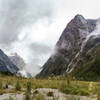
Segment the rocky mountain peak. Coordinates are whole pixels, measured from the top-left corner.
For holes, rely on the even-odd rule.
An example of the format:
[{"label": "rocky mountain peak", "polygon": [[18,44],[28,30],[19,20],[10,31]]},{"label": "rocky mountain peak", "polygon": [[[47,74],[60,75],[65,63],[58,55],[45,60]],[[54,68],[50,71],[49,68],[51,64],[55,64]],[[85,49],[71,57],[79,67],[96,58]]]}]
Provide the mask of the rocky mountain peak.
[{"label": "rocky mountain peak", "polygon": [[[97,22],[97,20],[87,19],[85,19],[81,14],[80,16],[79,14],[75,16],[67,25],[67,26],[62,33],[62,34],[59,39],[55,47],[56,53],[51,56],[45,64],[44,63],[43,70],[37,75],[40,76],[49,76],[53,74],[56,75],[60,75],[67,71],[68,73],[70,70],[70,68],[74,68],[75,67],[79,65],[76,62],[80,63],[80,60],[77,58],[81,57],[79,56],[85,51],[83,50],[81,54],[81,50],[85,47],[84,45],[84,41],[88,38],[86,37],[90,35],[89,34],[95,30]],[[100,40],[96,39],[95,40],[95,41],[93,39],[90,41],[94,41],[91,45],[92,45],[92,46]],[[84,49],[87,51],[88,51],[88,49]],[[89,41],[88,43],[90,44]],[[78,62],[77,60],[78,59]]]},{"label": "rocky mountain peak", "polygon": [[74,18],[75,21],[76,19],[76,22],[80,22],[79,21],[83,24],[87,24],[87,22],[85,18],[81,15],[77,14]]},{"label": "rocky mountain peak", "polygon": [[78,14],[79,15],[77,15],[71,20],[67,26],[68,29],[73,28],[78,28],[83,29],[87,28],[87,21],[83,16]]},{"label": "rocky mountain peak", "polygon": [[13,63],[5,53],[0,49],[0,71],[7,71],[13,73],[18,73],[16,72],[20,69],[15,65]]},{"label": "rocky mountain peak", "polygon": [[10,57],[9,55],[10,60],[21,70],[23,70],[24,69],[26,64],[25,65],[24,59],[20,57],[17,53],[12,53]]}]

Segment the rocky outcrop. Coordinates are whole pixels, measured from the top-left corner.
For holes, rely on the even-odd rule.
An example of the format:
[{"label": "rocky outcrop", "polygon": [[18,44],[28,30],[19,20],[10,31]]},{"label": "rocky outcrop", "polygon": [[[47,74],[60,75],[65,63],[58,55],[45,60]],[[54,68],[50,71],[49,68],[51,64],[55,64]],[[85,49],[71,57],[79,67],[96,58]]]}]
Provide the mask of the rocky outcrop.
[{"label": "rocky outcrop", "polygon": [[19,69],[18,68],[17,66],[13,64],[13,63],[5,53],[0,49],[0,71],[2,72],[6,72],[17,73]]},{"label": "rocky outcrop", "polygon": [[15,53],[10,56],[9,57],[12,62],[21,70],[23,70],[26,64],[25,63],[23,59],[24,58],[22,58],[16,53]]},{"label": "rocky outcrop", "polygon": [[23,58],[22,58],[16,53],[12,53],[9,57],[12,62],[19,68],[19,70],[16,75],[19,76],[23,77],[27,77],[28,78],[33,76],[29,73],[27,71],[25,67],[26,67],[26,63],[24,62]]},{"label": "rocky outcrop", "polygon": [[95,38],[95,36],[91,36],[88,40],[82,51],[78,57],[76,58],[78,59],[75,59],[70,67],[70,68],[74,68],[75,69],[71,72],[73,75],[73,76],[79,79],[92,80],[100,80],[100,36],[96,36]]},{"label": "rocky outcrop", "polygon": [[[55,47],[54,51],[55,53],[51,55],[51,56],[48,60],[44,65],[41,72],[36,76],[49,76],[54,74],[55,75],[61,75],[65,73],[65,72],[70,73],[74,68],[78,69],[83,66],[82,64],[86,61],[85,63],[90,62],[82,59],[85,58],[82,56],[86,56],[84,54],[84,52],[88,53],[90,51],[92,52],[91,57],[93,54],[94,53],[90,50],[94,50],[91,48],[95,48],[96,45],[99,45],[99,38],[95,37],[97,38],[92,38],[92,35],[91,35],[90,34],[96,29],[97,21],[99,20],[94,20],[86,19],[82,16],[80,15],[76,15],[68,24],[64,31],[63,32]],[[88,40],[87,41],[87,36],[88,38],[89,37]],[[80,63],[81,58],[82,60]],[[90,36],[91,37],[88,36],[90,35]],[[81,63],[82,61],[83,63]]]}]

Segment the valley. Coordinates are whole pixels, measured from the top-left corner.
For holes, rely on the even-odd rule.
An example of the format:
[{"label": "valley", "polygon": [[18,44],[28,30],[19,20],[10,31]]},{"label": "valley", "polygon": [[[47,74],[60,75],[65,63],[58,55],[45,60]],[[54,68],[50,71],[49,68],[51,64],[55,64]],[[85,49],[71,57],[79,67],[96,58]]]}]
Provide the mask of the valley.
[{"label": "valley", "polygon": [[[29,72],[25,71],[25,67],[26,63],[25,63],[23,58],[22,58],[17,54],[15,52],[15,54],[11,56],[7,56],[1,49],[0,52],[0,100],[100,100],[100,30],[100,26],[99,28],[100,21],[99,19],[95,20],[91,19],[86,19],[81,15],[78,14],[69,22],[64,30],[61,35],[55,46],[54,52],[45,63],[41,68],[41,70],[37,75],[33,77]],[[35,65],[32,62],[32,69],[30,70],[34,70],[33,66]]]},{"label": "valley", "polygon": [[0,0],[0,100],[100,100],[100,0]]},{"label": "valley", "polygon": [[51,77],[44,79],[29,78],[25,78],[13,76],[3,76],[1,77],[0,78],[0,100],[100,100],[100,82],[94,82],[84,81],[72,80],[68,80],[68,78],[59,76],[60,77]]}]

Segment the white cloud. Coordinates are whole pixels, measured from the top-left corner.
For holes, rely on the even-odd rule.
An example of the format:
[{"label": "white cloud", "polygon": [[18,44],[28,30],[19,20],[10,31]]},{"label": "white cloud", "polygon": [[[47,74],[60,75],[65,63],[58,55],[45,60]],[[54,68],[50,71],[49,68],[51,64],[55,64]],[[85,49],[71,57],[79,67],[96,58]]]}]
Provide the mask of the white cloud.
[{"label": "white cloud", "polygon": [[[52,52],[52,50],[54,47],[62,32],[66,26],[69,21],[77,14],[82,14],[84,17],[89,18],[98,18],[100,17],[100,13],[99,12],[100,8],[99,3],[100,5],[100,0],[55,0],[10,0],[0,0],[0,20],[1,18],[0,25],[0,40],[1,48],[2,48],[6,51],[14,52],[18,52],[19,55],[24,58],[27,63],[31,62],[32,67],[29,67],[30,70],[32,70],[37,73],[38,71],[36,67],[44,64]],[[37,48],[42,51],[37,53],[39,53],[36,57],[37,52],[36,50],[36,54],[32,52],[33,48],[30,48],[30,45],[34,47],[37,45],[36,49]],[[43,48],[48,50],[50,50],[44,54],[43,53]],[[33,66],[33,62],[37,62],[34,64]],[[52,49],[47,49],[50,48]],[[8,45],[9,43],[9,47]]]}]

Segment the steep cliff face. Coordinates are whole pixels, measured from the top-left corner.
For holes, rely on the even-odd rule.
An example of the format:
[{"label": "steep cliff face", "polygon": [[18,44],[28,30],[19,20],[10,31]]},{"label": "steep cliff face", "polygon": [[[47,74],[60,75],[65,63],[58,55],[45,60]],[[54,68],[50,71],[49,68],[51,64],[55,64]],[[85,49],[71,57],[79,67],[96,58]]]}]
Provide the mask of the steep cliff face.
[{"label": "steep cliff face", "polygon": [[[94,47],[98,44],[99,46],[99,37],[92,38],[92,35],[89,35],[96,29],[97,21],[99,20],[92,20],[88,19],[86,20],[83,16],[79,15],[76,15],[68,24],[64,31],[63,32],[55,47],[54,54],[52,55],[51,56],[48,60],[44,65],[42,71],[36,76],[49,76],[53,74],[56,75],[60,75],[65,73],[65,72],[69,73],[72,72],[73,69],[78,69],[83,66],[84,61],[86,61],[85,63],[89,62],[89,60],[86,60],[87,59],[83,57],[85,56],[84,51],[86,54],[89,50],[90,51],[93,53],[92,51],[91,51],[93,47]],[[80,61],[82,58],[82,64]],[[90,55],[93,56],[93,54]],[[85,60],[83,60],[84,58]]]},{"label": "steep cliff face", "polygon": [[71,72],[73,75],[73,76],[79,79],[91,80],[95,80],[100,79],[100,36],[91,36],[88,40],[81,53],[80,54],[77,58],[78,59],[75,59],[70,67],[73,68],[75,69]]},{"label": "steep cliff face", "polygon": [[16,65],[14,65],[7,55],[0,49],[0,71],[2,72],[6,72],[17,73],[19,69],[18,68]]},{"label": "steep cliff face", "polygon": [[13,55],[12,53],[10,57],[9,55],[10,60],[14,63],[13,64],[17,66],[19,70],[17,73],[17,76],[28,77],[28,78],[33,76],[29,73],[27,71],[25,67],[26,67],[26,63],[24,62],[23,58],[20,57],[17,53],[13,53]]},{"label": "steep cliff face", "polygon": [[10,56],[9,57],[12,62],[21,70],[23,70],[24,69],[26,64],[25,63],[23,59],[24,58],[22,58],[16,53],[15,53]]}]

